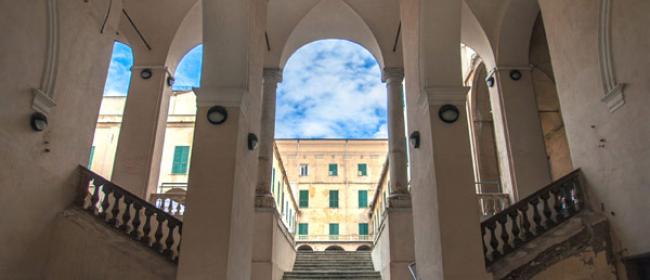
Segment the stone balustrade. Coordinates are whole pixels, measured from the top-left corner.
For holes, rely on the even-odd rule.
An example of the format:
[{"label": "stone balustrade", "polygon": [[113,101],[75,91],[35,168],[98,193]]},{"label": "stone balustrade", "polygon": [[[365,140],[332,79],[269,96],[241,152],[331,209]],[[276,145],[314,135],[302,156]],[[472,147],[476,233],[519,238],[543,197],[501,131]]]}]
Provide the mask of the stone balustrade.
[{"label": "stone balustrade", "polygon": [[77,205],[110,226],[126,234],[135,240],[155,251],[174,263],[178,262],[183,224],[179,219],[118,186],[106,179],[84,167],[80,167],[81,175]]}]

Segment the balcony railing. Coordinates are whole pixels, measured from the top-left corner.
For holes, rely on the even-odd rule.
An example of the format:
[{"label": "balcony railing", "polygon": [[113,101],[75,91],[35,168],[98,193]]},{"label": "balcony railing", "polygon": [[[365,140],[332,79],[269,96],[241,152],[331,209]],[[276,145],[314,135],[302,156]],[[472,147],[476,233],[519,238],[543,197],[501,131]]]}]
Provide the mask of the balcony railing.
[{"label": "balcony railing", "polygon": [[580,171],[576,170],[507,208],[482,222],[481,223],[481,231],[483,239],[484,257],[488,266],[532,240],[565,221],[584,209],[584,196]]},{"label": "balcony railing", "polygon": [[165,257],[172,262],[178,262],[182,232],[182,222],[176,218],[97,174],[84,167],[80,167],[81,175],[77,205],[110,226],[113,227]]},{"label": "balcony railing", "polygon": [[373,235],[360,235],[356,234],[350,235],[299,235],[298,233],[296,240],[299,241],[313,242],[326,241],[373,241]]},{"label": "balcony railing", "polygon": [[479,205],[481,212],[482,217],[488,217],[493,215],[507,208],[510,204],[510,198],[508,194],[502,193],[481,193],[477,194]]},{"label": "balcony railing", "polygon": [[182,217],[185,211],[185,204],[186,194],[171,194],[158,193],[154,194],[151,194],[149,201],[157,207],[165,212],[174,216],[178,218]]}]

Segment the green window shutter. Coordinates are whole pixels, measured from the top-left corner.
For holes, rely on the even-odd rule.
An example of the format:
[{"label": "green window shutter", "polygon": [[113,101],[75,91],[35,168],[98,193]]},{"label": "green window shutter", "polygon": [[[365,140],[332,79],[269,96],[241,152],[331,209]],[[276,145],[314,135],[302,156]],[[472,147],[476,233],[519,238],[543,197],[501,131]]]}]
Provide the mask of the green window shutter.
[{"label": "green window shutter", "polygon": [[329,165],[328,172],[329,170],[329,176],[338,176],[338,165],[334,163],[330,164]]},{"label": "green window shutter", "polygon": [[339,236],[339,224],[335,223],[331,223],[330,225],[329,223],[329,235]]},{"label": "green window shutter", "polygon": [[271,193],[274,194],[275,190],[275,170],[276,172],[275,168],[272,168],[272,172],[271,185]]},{"label": "green window shutter", "polygon": [[301,208],[305,208],[309,207],[309,191],[307,190],[300,190],[299,195],[299,207]]},{"label": "green window shutter", "polygon": [[338,194],[340,193],[336,190],[330,190],[329,195],[329,207],[332,208],[338,208],[339,206],[339,199]]},{"label": "green window shutter", "polygon": [[88,164],[87,163],[88,169],[90,169],[92,168],[93,159],[94,159],[95,146],[91,146],[90,154]]},{"label": "green window shutter", "polygon": [[305,236],[309,234],[309,225],[306,223],[300,223],[298,229],[298,234],[301,235]]},{"label": "green window shutter", "polygon": [[359,235],[364,236],[364,235],[368,235],[368,224],[366,223],[359,223]]},{"label": "green window shutter", "polygon": [[367,164],[365,163],[359,163],[358,166],[358,175],[361,176],[367,176]]},{"label": "green window shutter", "polygon": [[368,206],[368,191],[366,190],[359,190],[358,193],[358,202],[359,208],[367,208]]},{"label": "green window shutter", "polygon": [[190,147],[188,146],[176,146],[174,151],[174,155],[172,165],[172,174],[187,174],[188,166],[189,153]]}]

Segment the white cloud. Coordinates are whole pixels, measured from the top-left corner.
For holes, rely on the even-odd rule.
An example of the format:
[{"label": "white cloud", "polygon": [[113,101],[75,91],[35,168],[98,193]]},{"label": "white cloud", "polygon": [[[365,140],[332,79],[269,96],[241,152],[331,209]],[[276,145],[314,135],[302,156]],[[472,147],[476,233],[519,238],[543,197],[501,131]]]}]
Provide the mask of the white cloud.
[{"label": "white cloud", "polygon": [[370,53],[357,44],[341,40],[324,40],[309,44],[297,51],[289,60],[285,68],[283,82],[279,85],[276,115],[276,138],[384,138],[386,134],[381,130],[385,130],[386,116],[386,94],[385,87],[380,80],[380,68]]}]

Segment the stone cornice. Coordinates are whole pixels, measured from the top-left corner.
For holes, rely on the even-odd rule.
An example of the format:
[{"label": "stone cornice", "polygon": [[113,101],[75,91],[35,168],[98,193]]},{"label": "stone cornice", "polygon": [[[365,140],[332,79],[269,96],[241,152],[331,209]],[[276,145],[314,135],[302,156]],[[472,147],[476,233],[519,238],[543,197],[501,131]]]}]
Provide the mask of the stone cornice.
[{"label": "stone cornice", "polygon": [[389,82],[387,83],[397,82],[401,83],[404,79],[404,69],[400,67],[388,67],[383,69],[381,78],[383,83],[384,82]]},{"label": "stone cornice", "polygon": [[429,106],[436,105],[451,104],[464,106],[466,102],[468,93],[471,87],[459,86],[432,86],[424,88],[423,92],[427,98]]}]

